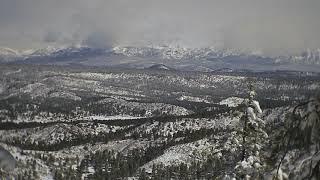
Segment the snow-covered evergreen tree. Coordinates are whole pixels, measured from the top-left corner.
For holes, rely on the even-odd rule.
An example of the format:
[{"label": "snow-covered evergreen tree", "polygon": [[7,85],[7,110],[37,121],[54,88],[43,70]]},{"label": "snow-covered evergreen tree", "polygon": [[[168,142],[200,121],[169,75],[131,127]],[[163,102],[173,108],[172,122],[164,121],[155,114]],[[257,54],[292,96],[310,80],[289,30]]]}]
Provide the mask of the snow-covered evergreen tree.
[{"label": "snow-covered evergreen tree", "polygon": [[310,98],[309,101],[300,104],[295,107],[292,113],[292,115],[287,118],[287,131],[285,136],[284,141],[286,145],[278,167],[278,173],[281,169],[280,170],[281,166],[285,166],[287,171],[290,173],[288,178],[299,179],[320,179],[320,112],[320,94],[315,96]]},{"label": "snow-covered evergreen tree", "polygon": [[320,95],[318,95],[315,97],[310,98],[307,109],[306,116],[306,117],[302,124],[301,129],[304,132],[305,136],[305,140],[308,142],[310,142],[310,145],[315,145],[317,149],[318,150],[319,150],[320,140]]},{"label": "snow-covered evergreen tree", "polygon": [[240,124],[242,133],[242,155],[241,160],[236,167],[236,171],[238,178],[247,179],[258,179],[262,176],[264,167],[263,159],[261,155],[261,151],[263,147],[267,140],[268,136],[264,129],[265,125],[264,121],[260,117],[262,111],[258,101],[254,100],[256,93],[254,90],[253,85],[250,85],[248,93],[248,98],[244,100],[242,107],[243,107],[243,114],[240,120]]}]

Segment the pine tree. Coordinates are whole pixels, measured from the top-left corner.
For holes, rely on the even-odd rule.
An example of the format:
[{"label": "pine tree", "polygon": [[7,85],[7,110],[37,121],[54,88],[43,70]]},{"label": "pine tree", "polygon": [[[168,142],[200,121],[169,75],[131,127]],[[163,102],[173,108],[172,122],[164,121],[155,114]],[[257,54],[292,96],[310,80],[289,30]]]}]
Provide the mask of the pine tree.
[{"label": "pine tree", "polygon": [[241,145],[242,149],[241,161],[237,163],[236,170],[237,176],[240,178],[250,178],[259,179],[262,175],[264,167],[263,159],[261,155],[262,148],[266,144],[268,136],[264,129],[265,124],[263,120],[259,116],[262,112],[258,101],[254,100],[255,95],[256,97],[256,92],[255,92],[252,84],[250,84],[248,94],[248,98],[244,100],[242,107],[242,116],[240,119],[242,139]]},{"label": "pine tree", "polygon": [[[282,149],[284,153],[281,157],[278,165],[276,171],[276,175],[283,171],[281,167],[283,162],[289,151],[298,150],[294,156],[290,155],[291,160],[291,164],[299,163],[299,167],[294,171],[300,174],[292,174],[293,177],[298,175],[300,179],[320,179],[320,93],[315,96],[310,98],[309,101],[298,104],[293,110],[290,116],[286,120],[286,131],[284,135]],[[309,156],[309,158],[304,159],[301,163],[300,156]]]}]

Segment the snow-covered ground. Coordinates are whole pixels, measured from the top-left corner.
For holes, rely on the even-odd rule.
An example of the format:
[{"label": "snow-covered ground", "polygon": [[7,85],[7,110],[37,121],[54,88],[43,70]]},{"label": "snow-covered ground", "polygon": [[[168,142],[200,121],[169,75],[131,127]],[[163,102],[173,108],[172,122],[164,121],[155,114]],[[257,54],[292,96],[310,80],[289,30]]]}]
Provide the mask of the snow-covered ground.
[{"label": "snow-covered ground", "polygon": [[183,95],[177,99],[180,101],[184,101],[197,102],[211,103],[213,103],[204,98],[198,97],[196,97]]},{"label": "snow-covered ground", "polygon": [[76,101],[81,101],[81,97],[78,96],[74,93],[69,92],[65,92],[61,91],[62,92],[55,92],[50,94],[49,97],[54,98],[61,98],[68,99]]},{"label": "snow-covered ground", "polygon": [[200,162],[204,161],[207,157],[209,153],[213,154],[217,153],[222,150],[218,148],[218,144],[210,142],[209,139],[205,138],[194,142],[178,145],[171,147],[165,150],[164,154],[149,162],[141,167],[141,169],[145,169],[147,173],[151,173],[153,164],[161,164],[165,166],[178,166],[182,163],[184,163],[189,166],[191,162],[200,161]]},{"label": "snow-covered ground", "polygon": [[80,123],[75,125],[59,123],[51,126],[45,127],[39,127],[26,129],[16,130],[0,130],[0,139],[2,142],[11,141],[14,139],[18,139],[22,140],[27,143],[34,143],[36,144],[43,143],[47,145],[53,145],[58,144],[62,142],[71,141],[75,139],[79,138],[80,135],[85,136],[95,136],[100,134],[113,133],[124,128],[119,126],[111,126],[103,124],[89,123]]},{"label": "snow-covered ground", "polygon": [[[10,172],[10,174],[15,175],[20,174],[24,174],[24,172],[36,171],[39,178],[39,179],[52,180],[53,180],[53,175],[49,167],[43,161],[39,159],[34,157],[34,153],[33,152],[23,151],[22,149],[2,143],[0,143],[0,146],[4,147],[7,150],[13,155],[17,162],[16,169],[12,172]],[[31,164],[33,164],[33,167],[31,167]],[[31,169],[34,168],[36,169]]]},{"label": "snow-covered ground", "polygon": [[225,105],[229,107],[236,107],[245,101],[244,100],[243,98],[235,97],[230,97],[228,98],[223,100],[218,103],[221,105]]},{"label": "snow-covered ground", "polygon": [[144,117],[138,117],[127,115],[120,115],[110,116],[94,115],[95,116],[90,116],[82,118],[85,120],[100,120],[104,121],[111,120],[124,120],[133,119],[137,119],[146,118]]}]

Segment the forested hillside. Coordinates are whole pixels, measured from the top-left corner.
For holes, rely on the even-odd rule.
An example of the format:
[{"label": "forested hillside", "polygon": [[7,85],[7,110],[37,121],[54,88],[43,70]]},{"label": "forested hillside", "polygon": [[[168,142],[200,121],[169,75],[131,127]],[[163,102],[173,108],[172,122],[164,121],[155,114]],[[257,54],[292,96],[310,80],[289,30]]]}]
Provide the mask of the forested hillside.
[{"label": "forested hillside", "polygon": [[208,73],[167,70],[148,70],[118,69],[58,66],[11,65],[1,65],[0,78],[0,146],[9,152],[14,159],[6,162],[14,162],[15,168],[6,171],[2,166],[1,177],[14,177],[18,179],[155,179],[259,179],[276,176],[286,179],[319,179],[319,162],[319,99],[320,75],[316,73],[284,72],[280,71],[255,73],[251,72],[214,72]]}]

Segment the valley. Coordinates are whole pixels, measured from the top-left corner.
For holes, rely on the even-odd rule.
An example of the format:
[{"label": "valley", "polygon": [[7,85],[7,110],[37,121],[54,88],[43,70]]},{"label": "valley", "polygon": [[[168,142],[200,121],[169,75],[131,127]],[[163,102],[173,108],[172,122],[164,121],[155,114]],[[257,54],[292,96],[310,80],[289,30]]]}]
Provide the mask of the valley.
[{"label": "valley", "polygon": [[12,173],[16,179],[168,179],[206,179],[233,174],[235,165],[240,158],[238,151],[242,147],[234,136],[241,117],[241,106],[247,97],[248,86],[253,83],[262,111],[261,118],[265,121],[267,132],[271,138],[278,138],[277,133],[271,130],[283,126],[287,115],[296,104],[307,100],[319,91],[320,83],[320,75],[316,73],[303,73],[291,71],[256,72],[196,72],[171,70],[110,68],[104,67],[96,68],[77,66],[58,66],[19,64],[1,64],[0,77],[0,145],[12,153],[17,161],[17,166]]}]

